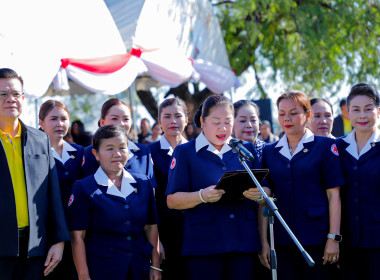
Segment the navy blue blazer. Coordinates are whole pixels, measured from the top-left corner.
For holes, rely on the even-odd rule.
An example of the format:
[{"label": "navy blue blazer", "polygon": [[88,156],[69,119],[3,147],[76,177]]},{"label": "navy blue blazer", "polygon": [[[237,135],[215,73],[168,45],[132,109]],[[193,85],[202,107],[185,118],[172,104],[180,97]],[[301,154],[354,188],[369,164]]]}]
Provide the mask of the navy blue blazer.
[{"label": "navy blue blazer", "polygon": [[[54,158],[52,152],[48,136],[44,133],[36,129],[25,125],[20,121],[22,130],[21,134],[23,161],[27,194],[29,221],[29,246],[28,257],[45,256],[51,245],[64,241],[70,240],[63,209]],[[0,167],[1,177],[0,200],[0,256],[17,256],[19,251],[18,244],[18,229],[14,194],[11,176],[8,165],[4,148],[0,140]]]},{"label": "navy blue blazer", "polygon": [[146,175],[136,174],[131,174],[137,183],[130,184],[137,190],[125,198],[107,194],[107,187],[98,185],[93,175],[77,181],[74,185],[68,208],[68,223],[70,231],[79,230],[86,230],[86,244],[87,262],[91,279],[96,280],[112,279],[117,280],[126,280],[129,269],[131,269],[135,280],[144,280],[149,279],[151,252],[153,247],[145,237],[144,226],[148,224],[154,224],[158,222],[152,186]]},{"label": "navy blue blazer", "polygon": [[67,160],[64,164],[59,160],[55,159],[56,166],[58,177],[61,193],[62,202],[65,210],[66,210],[69,199],[72,192],[72,187],[76,180],[82,179],[82,169],[81,167],[83,159],[84,149],[82,146],[71,143],[67,143],[76,149],[76,151],[70,151],[68,152],[71,158]]},{"label": "navy blue blazer", "polygon": [[[260,250],[260,245],[257,220],[257,204],[249,199],[243,199],[239,201],[228,203],[202,203],[193,208],[185,210],[185,216],[182,255],[210,255],[231,252],[247,252],[252,253]],[[196,152],[195,147],[195,139],[187,143],[177,146],[174,151],[171,166],[169,172],[169,176],[166,195],[178,192],[194,192],[212,185],[216,185],[218,181],[226,171],[241,170],[245,168],[239,163],[238,156],[231,151],[226,152],[223,156],[223,160],[213,153],[207,150],[207,146]],[[245,147],[253,154],[255,159],[254,163],[247,163],[252,168],[261,168],[256,151],[252,143],[244,143]]]},{"label": "navy blue blazer", "polygon": [[[325,244],[329,230],[329,207],[326,192],[327,189],[337,187],[344,184],[342,169],[339,158],[336,151],[335,140],[324,137],[314,136],[314,141],[303,144],[305,148],[293,156],[291,160],[280,154],[281,147],[275,147],[279,141],[268,144],[264,147],[262,162],[263,168],[268,168],[270,172],[270,176],[268,177],[269,185],[277,200],[276,205],[278,206],[279,212],[298,239],[303,245],[316,245]],[[292,242],[287,233],[279,223],[275,223],[275,241],[277,245],[290,245]]]},{"label": "navy blue blazer", "polygon": [[360,156],[358,160],[349,154],[345,149],[350,145],[341,138],[337,140],[337,146],[339,151],[345,179],[346,183],[341,191],[342,201],[342,223],[344,238],[352,246],[357,246],[365,248],[380,248],[380,179],[380,142],[375,143],[369,151]]},{"label": "navy blue blazer", "polygon": [[180,211],[167,208],[166,198],[166,194],[165,196],[168,180],[168,178],[171,160],[171,156],[167,154],[169,150],[162,150],[161,148],[160,141],[156,141],[148,146],[151,152],[152,158],[154,165],[153,165],[155,177],[158,187],[155,192],[156,201],[157,209],[159,217],[166,217],[174,215],[180,215]]},{"label": "navy blue blazer", "polygon": [[[132,150],[134,156],[126,162],[125,168],[128,172],[147,175],[151,182],[153,187],[156,189],[157,185],[153,168],[153,164],[150,151],[148,147],[138,143],[134,144],[140,149],[136,151]],[[92,145],[84,148],[84,162],[82,166],[83,177],[86,177],[95,174],[99,166],[99,164],[96,159],[92,152],[93,147]]]}]

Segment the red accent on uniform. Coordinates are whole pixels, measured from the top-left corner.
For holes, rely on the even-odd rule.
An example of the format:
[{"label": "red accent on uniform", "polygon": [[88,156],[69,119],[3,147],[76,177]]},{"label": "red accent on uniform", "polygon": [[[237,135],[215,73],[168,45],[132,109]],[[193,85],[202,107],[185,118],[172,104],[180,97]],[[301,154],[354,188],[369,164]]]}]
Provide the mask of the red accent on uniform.
[{"label": "red accent on uniform", "polygon": [[331,147],[331,149],[332,153],[338,156],[339,156],[339,154],[336,144],[333,144]]},{"label": "red accent on uniform", "polygon": [[70,197],[70,198],[68,202],[68,206],[71,206],[74,200],[74,196],[73,193]]},{"label": "red accent on uniform", "polygon": [[173,158],[171,164],[170,169],[174,169],[176,165],[176,160],[177,159]]}]

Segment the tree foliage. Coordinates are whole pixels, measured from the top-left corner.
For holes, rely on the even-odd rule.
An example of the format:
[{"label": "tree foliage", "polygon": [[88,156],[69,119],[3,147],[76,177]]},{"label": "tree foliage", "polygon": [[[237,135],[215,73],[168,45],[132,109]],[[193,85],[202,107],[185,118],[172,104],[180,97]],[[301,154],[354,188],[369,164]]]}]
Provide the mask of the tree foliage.
[{"label": "tree foliage", "polygon": [[272,69],[269,79],[274,83],[277,77],[284,81],[288,88],[298,88],[308,92],[322,93],[327,92],[334,94],[338,91],[343,83],[353,84],[359,82],[368,82],[377,86],[380,60],[380,4],[375,0],[297,0],[266,0],[256,1],[240,0],[235,2],[227,1],[216,4],[221,27],[232,67],[238,76],[251,65],[255,70],[258,90],[264,98],[269,89],[264,87],[260,81],[267,69]]}]

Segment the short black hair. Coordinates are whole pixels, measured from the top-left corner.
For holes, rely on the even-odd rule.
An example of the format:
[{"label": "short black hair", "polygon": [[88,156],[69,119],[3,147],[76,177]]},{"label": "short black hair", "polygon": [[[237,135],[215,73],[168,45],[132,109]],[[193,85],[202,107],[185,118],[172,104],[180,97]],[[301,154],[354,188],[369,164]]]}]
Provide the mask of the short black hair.
[{"label": "short black hair", "polygon": [[346,98],[344,98],[340,101],[339,106],[341,108],[346,105],[347,105],[347,101]]},{"label": "short black hair", "polygon": [[158,112],[158,119],[162,118],[161,117],[162,110],[167,107],[173,105],[181,107],[186,117],[188,116],[188,109],[186,103],[181,99],[177,97],[173,97],[175,98],[170,98],[166,99],[159,105]]},{"label": "short black hair", "polygon": [[310,100],[310,102],[311,106],[312,106],[317,103],[320,102],[324,102],[328,104],[331,109],[331,113],[333,114],[333,110],[332,106],[330,102],[323,98],[314,98]]},{"label": "short black hair", "polygon": [[224,105],[230,108],[234,114],[234,107],[232,103],[227,97],[218,95],[211,95],[200,105],[194,116],[194,123],[196,127],[201,128],[201,123],[200,119],[202,116],[203,120],[208,116],[209,116],[211,109],[219,105]]},{"label": "short black hair", "polygon": [[373,100],[375,105],[379,108],[380,103],[380,99],[379,94],[375,88],[371,85],[364,83],[361,83],[354,85],[351,89],[349,94],[347,98],[347,105],[349,106],[350,103],[354,97],[359,96],[366,96]]},{"label": "short black hair", "polygon": [[24,83],[23,78],[16,73],[13,69],[7,68],[0,68],[0,79],[10,79],[15,78],[19,80],[22,86],[24,85]]},{"label": "short black hair", "polygon": [[260,127],[261,125],[265,125],[271,128],[271,124],[268,120],[264,120],[260,123]]},{"label": "short black hair", "polygon": [[93,147],[98,153],[100,145],[103,139],[108,139],[117,137],[122,136],[126,138],[126,140],[128,139],[125,133],[125,129],[121,126],[113,125],[106,125],[99,128],[98,129],[95,133],[93,137]]},{"label": "short black hair", "polygon": [[240,100],[234,103],[233,102],[234,108],[234,116],[236,119],[239,109],[243,107],[250,106],[254,107],[256,111],[258,119],[259,117],[260,119],[260,110],[257,104],[254,102],[250,100]]}]

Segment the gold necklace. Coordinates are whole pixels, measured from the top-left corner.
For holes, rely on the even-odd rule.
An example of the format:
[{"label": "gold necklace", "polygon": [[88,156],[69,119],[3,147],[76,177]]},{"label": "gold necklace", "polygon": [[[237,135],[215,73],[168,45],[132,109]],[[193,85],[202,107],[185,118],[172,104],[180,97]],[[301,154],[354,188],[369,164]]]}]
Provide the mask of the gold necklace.
[{"label": "gold necklace", "polygon": [[291,153],[293,150],[293,149],[297,148],[298,145],[294,146],[292,146],[288,145],[288,147]]}]

